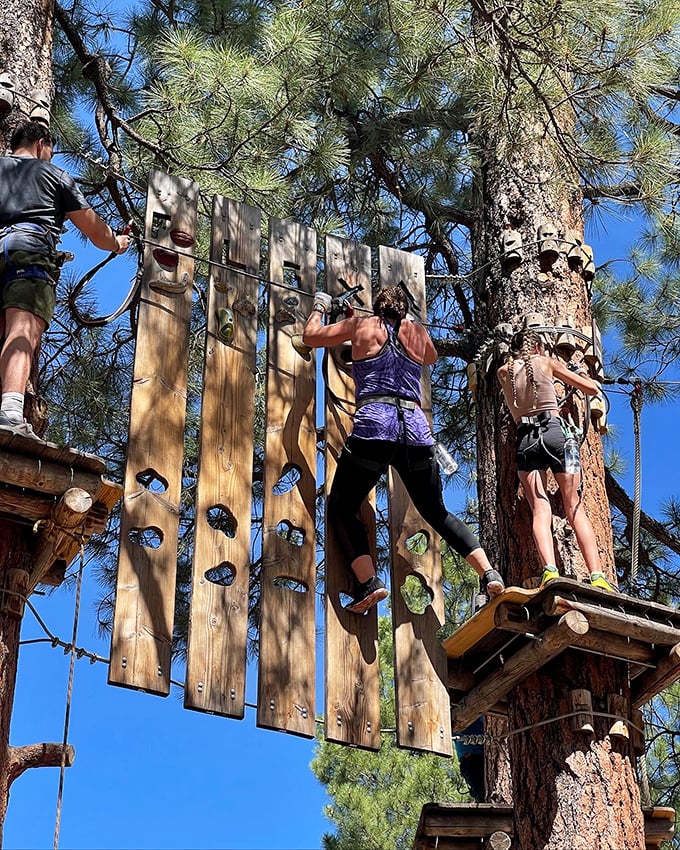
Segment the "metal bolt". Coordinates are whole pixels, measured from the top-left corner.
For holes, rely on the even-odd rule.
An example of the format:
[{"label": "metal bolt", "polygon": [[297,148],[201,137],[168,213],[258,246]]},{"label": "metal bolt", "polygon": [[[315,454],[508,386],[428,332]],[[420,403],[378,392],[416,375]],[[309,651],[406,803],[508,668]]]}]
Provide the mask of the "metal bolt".
[{"label": "metal bolt", "polygon": [[197,684],[197,689],[199,693],[202,693],[204,684],[201,680]]}]

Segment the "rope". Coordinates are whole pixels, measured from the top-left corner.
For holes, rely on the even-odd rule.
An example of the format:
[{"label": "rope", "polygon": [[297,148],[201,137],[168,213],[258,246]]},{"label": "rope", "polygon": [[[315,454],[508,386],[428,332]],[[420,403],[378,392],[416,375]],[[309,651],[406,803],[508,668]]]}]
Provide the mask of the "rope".
[{"label": "rope", "polygon": [[631,583],[635,585],[638,572],[641,501],[641,455],[640,424],[641,412],[643,404],[642,380],[637,379],[634,383],[634,387],[630,401],[633,412],[633,422],[635,453],[634,492],[631,543]]},{"label": "rope", "polygon": [[82,584],[85,563],[84,541],[82,539],[80,553],[80,567],[78,573],[71,646],[69,671],[66,702],[60,771],[56,810],[54,840],[53,844],[54,850],[58,850],[59,843],[65,772],[66,752],[68,740],[75,662],[77,656],[76,645]]}]

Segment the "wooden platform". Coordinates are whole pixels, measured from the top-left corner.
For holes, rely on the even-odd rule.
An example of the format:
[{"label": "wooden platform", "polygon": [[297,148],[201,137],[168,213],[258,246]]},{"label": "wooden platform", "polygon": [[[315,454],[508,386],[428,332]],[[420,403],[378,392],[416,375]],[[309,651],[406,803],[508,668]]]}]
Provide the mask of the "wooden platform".
[{"label": "wooden platform", "polygon": [[589,584],[562,578],[533,591],[511,586],[480,610],[443,643],[449,662],[449,686],[453,701],[454,732],[459,732],[483,713],[503,713],[503,699],[516,684],[569,647],[629,662],[633,705],[638,707],[680,677],[680,611],[655,603],[593,587]]},{"label": "wooden platform", "polygon": [[[514,831],[512,806],[497,806],[490,804],[443,804],[429,803],[422,809],[412,850],[485,850],[511,850]],[[673,837],[675,812],[671,807],[643,808],[645,823],[645,850],[653,850]]]},{"label": "wooden platform", "polygon": [[97,456],[71,448],[29,438],[0,428],[0,519],[32,526],[36,536],[33,572],[26,580],[26,573],[11,580],[9,588],[28,595],[40,584],[58,585],[62,582],[66,567],[79,551],[81,541],[104,529],[110,512],[123,493],[121,486],[104,478],[105,462]]}]

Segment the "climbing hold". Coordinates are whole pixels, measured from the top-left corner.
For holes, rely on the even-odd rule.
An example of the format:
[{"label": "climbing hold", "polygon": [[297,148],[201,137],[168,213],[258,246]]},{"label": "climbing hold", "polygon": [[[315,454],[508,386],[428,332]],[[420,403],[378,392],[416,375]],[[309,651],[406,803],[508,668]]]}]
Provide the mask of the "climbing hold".
[{"label": "climbing hold", "polygon": [[234,338],[234,316],[231,309],[222,307],[216,311],[217,324],[216,335],[221,341],[227,345],[232,345]]}]

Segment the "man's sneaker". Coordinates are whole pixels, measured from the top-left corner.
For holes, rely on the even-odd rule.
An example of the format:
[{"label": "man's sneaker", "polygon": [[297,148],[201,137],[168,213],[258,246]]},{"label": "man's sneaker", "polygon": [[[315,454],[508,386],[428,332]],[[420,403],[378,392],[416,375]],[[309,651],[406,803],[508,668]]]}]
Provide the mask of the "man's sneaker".
[{"label": "man's sneaker", "polygon": [[602,572],[593,572],[590,576],[590,584],[595,587],[596,587],[612,592],[617,592],[616,588],[611,585]]},{"label": "man's sneaker", "polygon": [[379,602],[387,597],[389,593],[384,583],[376,575],[364,583],[359,584],[351,602],[345,606],[345,609],[354,613],[363,614]]},{"label": "man's sneaker", "polygon": [[5,412],[0,411],[0,428],[11,432],[37,441],[44,442],[34,431],[32,427],[29,423],[23,421],[18,423],[12,421]]},{"label": "man's sneaker", "polygon": [[546,565],[542,576],[540,586],[543,587],[547,583],[560,577],[560,575],[557,569],[554,565]]}]

